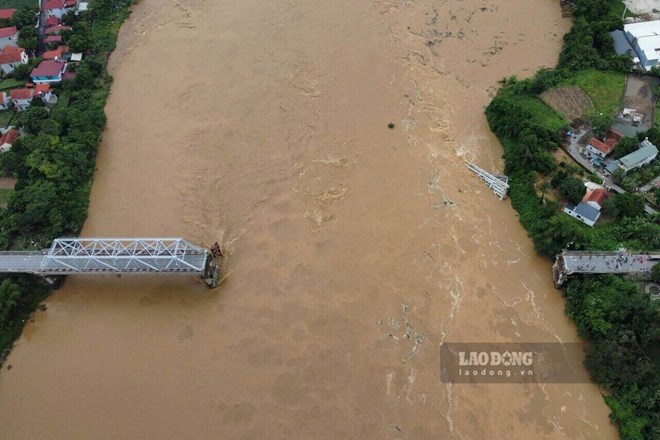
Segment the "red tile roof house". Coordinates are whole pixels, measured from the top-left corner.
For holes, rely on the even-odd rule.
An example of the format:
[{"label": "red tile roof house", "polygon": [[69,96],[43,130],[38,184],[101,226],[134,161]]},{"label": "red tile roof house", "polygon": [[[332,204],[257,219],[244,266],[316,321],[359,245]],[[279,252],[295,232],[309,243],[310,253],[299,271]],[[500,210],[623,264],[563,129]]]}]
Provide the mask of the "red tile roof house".
[{"label": "red tile roof house", "polygon": [[11,73],[19,64],[28,64],[28,57],[24,49],[11,46],[5,46],[0,52],[0,70],[6,74]]},{"label": "red tile roof house", "polygon": [[0,19],[11,19],[16,11],[16,9],[0,9]]},{"label": "red tile roof house", "polygon": [[35,83],[56,83],[62,81],[62,76],[66,69],[67,65],[65,62],[57,60],[45,60],[40,63],[38,67],[34,68],[30,74],[31,80]]},{"label": "red tile roof house", "polygon": [[13,27],[0,28],[0,49],[1,49],[8,45],[17,46],[18,36],[19,33],[16,27],[12,26]]},{"label": "red tile roof house", "polygon": [[61,45],[63,46],[60,46],[56,49],[51,51],[43,52],[42,57],[44,60],[63,59],[64,54],[68,52],[68,47],[65,45]]},{"label": "red tile roof house", "polygon": [[54,16],[50,16],[46,19],[45,24],[45,25],[48,29],[50,27],[59,25],[60,23],[58,18]]},{"label": "red tile roof house", "polygon": [[51,44],[55,43],[59,44],[62,43],[63,40],[61,36],[59,35],[51,35],[44,38],[44,44]]},{"label": "red tile roof house", "polygon": [[603,208],[603,203],[609,196],[608,192],[604,189],[593,189],[585,194],[582,200],[582,202],[587,204],[597,210],[599,211]]},{"label": "red tile roof house", "polygon": [[57,25],[54,26],[46,28],[44,32],[46,35],[53,34],[59,34],[61,30],[62,31],[65,31],[70,30],[73,28],[71,26]]},{"label": "red tile roof house", "polygon": [[52,93],[51,89],[49,84],[37,84],[34,90],[34,97],[40,97],[44,103],[49,106],[56,104],[58,100],[57,96]]},{"label": "red tile roof house", "polygon": [[602,158],[603,158],[610,154],[614,149],[617,143],[617,139],[610,138],[603,142],[593,137],[592,137],[587,144],[586,147],[587,152],[591,153]]},{"label": "red tile roof house", "polygon": [[34,95],[34,89],[24,88],[22,89],[14,89],[10,91],[10,98],[14,106],[17,111],[22,111],[26,109],[30,106],[32,99]]},{"label": "red tile roof house", "polygon": [[46,12],[47,16],[54,16],[60,20],[66,13],[66,6],[64,0],[46,0],[44,4],[43,8]]},{"label": "red tile roof house", "polygon": [[0,138],[0,153],[4,153],[11,149],[14,144],[16,140],[20,135],[20,132],[14,128],[9,128]]}]

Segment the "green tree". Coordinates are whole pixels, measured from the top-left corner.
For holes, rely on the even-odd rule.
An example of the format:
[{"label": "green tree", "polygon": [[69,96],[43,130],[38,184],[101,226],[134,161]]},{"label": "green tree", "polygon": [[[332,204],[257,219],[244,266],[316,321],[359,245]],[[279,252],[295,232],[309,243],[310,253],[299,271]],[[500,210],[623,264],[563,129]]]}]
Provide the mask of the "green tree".
[{"label": "green tree", "polygon": [[32,69],[31,64],[19,64],[9,75],[19,81],[28,81],[30,78],[30,73]]},{"label": "green tree", "polygon": [[660,284],[660,263],[657,263],[653,266],[652,271],[652,281],[657,284]]},{"label": "green tree", "polygon": [[591,117],[592,121],[594,136],[600,139],[604,138],[607,132],[610,128],[613,122],[613,118],[611,116],[603,114],[598,114]]},{"label": "green tree", "polygon": [[573,177],[569,177],[564,179],[559,186],[559,190],[564,197],[576,204],[580,202],[586,193],[586,188],[582,181]]},{"label": "green tree", "polygon": [[617,143],[611,157],[617,159],[622,157],[635,151],[639,148],[639,141],[635,138],[628,137],[624,137]]},{"label": "green tree", "polygon": [[618,194],[613,197],[615,206],[618,213],[616,217],[623,218],[627,217],[632,218],[641,216],[644,214],[645,206],[644,199],[640,196],[636,194],[626,193]]},{"label": "green tree", "polygon": [[15,284],[9,279],[4,279],[0,284],[0,328],[5,327],[9,321],[12,313],[18,302],[20,295],[20,291],[19,286]]},{"label": "green tree", "polygon": [[20,31],[18,41],[18,45],[28,51],[32,51],[36,50],[37,44],[37,36],[36,29],[31,26],[26,26]]}]

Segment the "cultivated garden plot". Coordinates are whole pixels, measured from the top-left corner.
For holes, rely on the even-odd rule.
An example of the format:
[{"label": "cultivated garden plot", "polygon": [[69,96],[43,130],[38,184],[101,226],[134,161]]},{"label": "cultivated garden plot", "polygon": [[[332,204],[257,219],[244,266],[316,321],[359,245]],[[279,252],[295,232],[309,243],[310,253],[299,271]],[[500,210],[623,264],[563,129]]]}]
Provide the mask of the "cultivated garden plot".
[{"label": "cultivated garden plot", "polygon": [[566,118],[566,120],[570,121],[591,113],[594,111],[594,105],[589,97],[580,87],[574,86],[565,86],[551,89],[541,94],[541,99],[552,108]]}]

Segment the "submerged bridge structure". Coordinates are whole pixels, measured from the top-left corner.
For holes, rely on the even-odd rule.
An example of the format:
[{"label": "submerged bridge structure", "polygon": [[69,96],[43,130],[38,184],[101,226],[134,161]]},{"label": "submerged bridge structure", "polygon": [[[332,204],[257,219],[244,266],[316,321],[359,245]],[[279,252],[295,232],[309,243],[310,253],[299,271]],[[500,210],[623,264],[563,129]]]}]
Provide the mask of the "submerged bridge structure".
[{"label": "submerged bridge structure", "polygon": [[54,240],[50,248],[40,251],[18,251],[0,252],[0,273],[27,273],[42,276],[52,283],[57,276],[79,274],[158,274],[185,275],[198,274],[210,289],[216,287],[218,282],[219,270],[215,257],[222,254],[217,244],[210,250],[193,244],[182,238],[61,238]]},{"label": "submerged bridge structure", "polygon": [[556,256],[556,260],[552,268],[554,285],[559,289],[572,274],[603,274],[607,273],[637,276],[649,276],[654,265],[660,263],[660,253],[633,253],[626,251],[605,251],[597,252],[565,250]]},{"label": "submerged bridge structure", "polygon": [[472,171],[476,173],[493,192],[498,196],[500,200],[504,200],[507,196],[507,194],[509,187],[508,180],[508,176],[491,174],[475,165],[469,162],[466,162],[466,166]]}]

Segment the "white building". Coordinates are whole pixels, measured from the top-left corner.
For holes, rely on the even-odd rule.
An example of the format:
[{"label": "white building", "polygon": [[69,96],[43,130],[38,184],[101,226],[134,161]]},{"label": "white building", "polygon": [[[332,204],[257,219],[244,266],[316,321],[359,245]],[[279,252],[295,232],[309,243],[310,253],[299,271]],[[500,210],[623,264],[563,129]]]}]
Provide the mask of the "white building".
[{"label": "white building", "polygon": [[633,48],[640,63],[644,69],[649,70],[655,66],[660,66],[660,20],[651,21],[626,24],[624,27],[625,36]]}]

